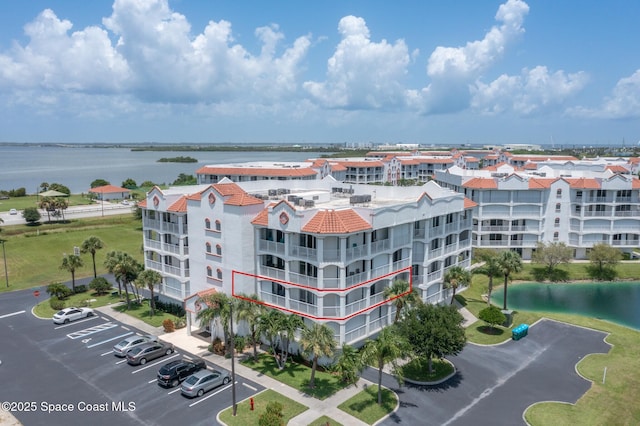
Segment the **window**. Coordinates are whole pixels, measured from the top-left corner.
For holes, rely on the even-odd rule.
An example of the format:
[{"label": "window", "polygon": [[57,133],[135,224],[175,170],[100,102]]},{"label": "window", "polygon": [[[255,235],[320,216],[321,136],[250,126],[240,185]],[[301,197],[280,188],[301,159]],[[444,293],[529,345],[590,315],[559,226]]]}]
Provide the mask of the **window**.
[{"label": "window", "polygon": [[221,222],[218,220],[216,220],[215,223],[215,230],[219,232],[221,231]]},{"label": "window", "polygon": [[218,279],[222,280],[222,271],[221,269],[217,269],[217,277]]},{"label": "window", "polygon": [[561,210],[561,205],[560,203],[556,203],[555,210],[556,213],[559,213]]},{"label": "window", "polygon": [[206,253],[211,253],[211,245],[210,243],[206,243]]},{"label": "window", "polygon": [[209,266],[207,266],[207,275],[208,277],[212,277],[212,268]]},{"label": "window", "polygon": [[285,287],[275,282],[271,282],[272,286],[272,288],[271,293],[278,296],[285,297]]},{"label": "window", "polygon": [[562,196],[562,189],[557,189],[556,193],[556,197],[559,198],[563,197]]},{"label": "window", "polygon": [[438,216],[432,218],[432,227],[438,227],[440,223],[440,217]]},{"label": "window", "polygon": [[435,250],[439,248],[440,246],[440,239],[436,238],[431,241],[431,250]]},{"label": "window", "polygon": [[453,223],[454,218],[454,214],[452,213],[448,213],[446,217],[446,223],[448,224]]},{"label": "window", "polygon": [[575,205],[575,213],[580,214],[581,212],[581,206],[577,205],[576,207]]},{"label": "window", "polygon": [[560,218],[555,218],[554,225],[554,227],[559,227],[560,225]]},{"label": "window", "polygon": [[583,192],[584,191],[578,190],[576,193],[576,198],[582,198]]},{"label": "window", "polygon": [[302,247],[310,248],[315,249],[316,247],[316,239],[314,236],[306,234],[300,234],[299,239],[299,245]]},{"label": "window", "polygon": [[559,232],[554,232],[553,236],[553,240],[556,241],[558,241],[559,237]]},{"label": "window", "polygon": [[209,218],[205,219],[205,228],[207,229],[211,229],[211,223],[209,219],[207,219]]},{"label": "window", "polygon": [[220,244],[216,245],[216,255],[221,256],[222,254],[222,249],[220,245],[218,245]]}]

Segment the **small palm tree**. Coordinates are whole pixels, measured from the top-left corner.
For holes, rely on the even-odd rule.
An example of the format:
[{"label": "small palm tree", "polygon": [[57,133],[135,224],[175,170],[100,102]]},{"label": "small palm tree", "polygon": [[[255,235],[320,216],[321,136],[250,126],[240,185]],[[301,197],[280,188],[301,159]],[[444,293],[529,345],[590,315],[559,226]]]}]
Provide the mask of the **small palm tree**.
[{"label": "small palm tree", "polygon": [[105,262],[105,266],[114,274],[116,281],[124,287],[127,303],[127,309],[131,308],[130,297],[128,289],[129,284],[134,282],[143,267],[132,257],[126,253],[120,252],[111,252],[107,254],[107,259]]},{"label": "small palm tree", "polygon": [[373,365],[378,368],[378,404],[382,405],[382,394],[381,390],[383,367],[388,363],[392,363],[396,376],[400,372],[397,365],[397,360],[405,356],[408,350],[407,343],[394,326],[390,326],[383,329],[375,340],[367,340],[363,348],[363,358],[365,363]]},{"label": "small palm tree", "polygon": [[395,280],[390,286],[385,288],[383,293],[385,300],[393,301],[393,303],[396,309],[394,320],[394,324],[400,319],[403,308],[411,306],[413,304],[419,303],[420,299],[414,289],[410,289],[410,283],[404,280]]},{"label": "small palm tree", "polygon": [[278,362],[277,347],[280,328],[280,324],[284,315],[281,311],[271,308],[266,313],[259,317],[257,325],[257,334],[265,337],[269,344],[271,352],[277,362]]},{"label": "small palm tree", "polygon": [[53,199],[49,197],[42,197],[39,202],[38,208],[45,210],[47,213],[48,218],[48,222],[50,222],[51,221],[50,216],[50,212],[53,208]]},{"label": "small palm tree", "polygon": [[304,329],[305,327],[303,320],[298,316],[294,314],[285,315],[282,316],[279,326],[280,355],[277,359],[280,370],[284,369],[289,353],[290,344],[295,341],[295,334],[298,329]]},{"label": "small palm tree", "polygon": [[155,309],[155,303],[154,294],[155,286],[162,283],[163,278],[161,274],[155,270],[145,269],[138,276],[135,283],[143,288],[147,288],[150,292],[150,300],[149,304],[150,308],[150,315],[153,316]]},{"label": "small palm tree", "polygon": [[446,273],[444,277],[443,282],[445,288],[450,288],[453,290],[451,299],[450,304],[454,303],[456,292],[459,286],[466,286],[470,283],[471,279],[471,273],[459,266],[452,266]]},{"label": "small palm tree", "polygon": [[488,292],[487,303],[489,307],[491,304],[491,297],[493,289],[493,281],[494,277],[501,275],[502,271],[499,266],[498,261],[497,255],[493,254],[488,254],[482,257],[484,265],[474,270],[474,273],[478,273],[486,275],[488,278]]},{"label": "small palm tree", "polygon": [[105,267],[109,273],[114,274],[116,281],[118,285],[118,293],[121,297],[122,291],[122,284],[119,276],[114,273],[118,265],[120,264],[124,257],[125,253],[120,251],[111,251],[106,254],[106,258],[104,262]]},{"label": "small palm tree", "polygon": [[347,383],[356,383],[358,375],[365,367],[361,354],[353,346],[343,343],[337,362],[334,367],[334,371],[339,374],[342,380]]},{"label": "small palm tree", "polygon": [[264,310],[263,306],[253,301],[258,301],[258,297],[256,294],[249,296],[242,295],[246,299],[238,299],[238,302],[236,310],[236,317],[238,321],[246,321],[250,331],[251,343],[253,347],[253,353],[254,361],[257,361],[258,356],[257,347],[259,341],[258,324],[260,317],[264,314]]},{"label": "small palm tree", "polygon": [[60,269],[65,270],[71,273],[72,281],[72,289],[75,294],[75,273],[77,269],[83,266],[83,261],[79,256],[73,255],[64,255],[61,265],[60,264]]},{"label": "small palm tree", "polygon": [[81,253],[90,253],[92,257],[94,276],[94,278],[97,278],[97,274],[95,258],[96,252],[104,247],[102,240],[95,236],[91,236],[82,242],[81,247]]},{"label": "small palm tree", "polygon": [[316,323],[310,328],[304,328],[300,342],[303,353],[312,357],[312,367],[309,387],[314,388],[315,386],[315,375],[319,357],[329,357],[333,356],[335,349],[337,345],[334,336],[333,330],[325,324]]},{"label": "small palm tree", "polygon": [[[230,327],[230,322],[232,311],[231,303],[233,303],[233,299],[229,298],[225,293],[214,293],[204,296],[202,299],[206,307],[198,312],[196,319],[203,325],[210,326],[212,322],[219,321],[223,330],[223,336],[227,353],[232,353],[233,350],[228,343],[229,339]],[[210,334],[213,340],[213,333]]]},{"label": "small palm tree", "polygon": [[521,258],[517,253],[513,251],[508,250],[502,252],[498,258],[498,264],[502,274],[504,275],[504,293],[503,310],[507,310],[507,287],[509,279],[511,274],[519,272],[522,270],[522,263]]}]

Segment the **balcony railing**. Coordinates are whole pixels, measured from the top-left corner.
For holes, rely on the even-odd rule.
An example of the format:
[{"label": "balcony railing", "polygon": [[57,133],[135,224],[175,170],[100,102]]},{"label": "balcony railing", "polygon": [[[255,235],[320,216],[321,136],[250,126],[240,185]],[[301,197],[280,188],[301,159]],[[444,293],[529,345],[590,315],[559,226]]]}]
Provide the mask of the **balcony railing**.
[{"label": "balcony railing", "polygon": [[356,246],[350,247],[346,249],[346,260],[349,261],[353,259],[363,257],[367,255],[367,245],[358,245]]},{"label": "balcony railing", "polygon": [[289,280],[294,283],[298,284],[312,287],[317,288],[318,286],[318,281],[317,277],[291,272],[289,274]]},{"label": "balcony railing", "polygon": [[345,314],[348,315],[358,312],[368,307],[369,305],[367,298],[365,298],[352,303],[346,305],[345,308]]},{"label": "balcony railing", "polygon": [[427,278],[425,284],[434,282],[442,278],[443,271],[442,273],[441,269],[440,271],[436,271],[428,274],[426,277]]},{"label": "balcony railing", "polygon": [[337,277],[324,277],[322,281],[324,289],[325,288],[340,288],[341,283],[341,279]]},{"label": "balcony railing", "polygon": [[611,216],[611,210],[606,210],[604,211],[584,211],[583,213],[584,217],[600,217]]},{"label": "balcony railing", "polygon": [[638,239],[629,239],[625,240],[613,240],[612,243],[613,246],[631,246],[638,247],[639,241]]},{"label": "balcony railing", "polygon": [[442,248],[439,248],[435,249],[430,249],[429,252],[429,257],[432,258],[438,257],[442,255],[443,254],[443,250]]},{"label": "balcony railing", "polygon": [[614,214],[617,217],[633,217],[637,216],[640,217],[640,211],[615,211]]},{"label": "balcony railing", "polygon": [[340,250],[336,249],[324,249],[323,254],[323,261],[327,262],[334,261],[339,261],[340,259]]},{"label": "balcony railing", "polygon": [[258,246],[259,250],[274,253],[284,254],[285,250],[285,245],[282,243],[260,239]]},{"label": "balcony railing", "polygon": [[350,343],[355,341],[360,338],[366,335],[366,333],[367,325],[365,324],[355,329],[349,331],[345,333],[345,341],[346,343]]},{"label": "balcony railing", "polygon": [[324,306],[323,309],[323,316],[328,317],[340,317],[340,306]]},{"label": "balcony railing", "polygon": [[364,281],[367,281],[368,277],[368,271],[364,271],[364,272],[350,274],[350,275],[346,277],[345,282],[347,287],[350,287],[360,283]]},{"label": "balcony railing", "polygon": [[316,316],[317,316],[318,309],[316,305],[309,304],[304,302],[291,299],[289,299],[289,308],[298,312],[301,312]]},{"label": "balcony railing", "polygon": [[160,241],[149,239],[144,239],[144,245],[149,248],[156,249],[160,250],[162,248],[162,244]]},{"label": "balcony railing", "polygon": [[414,229],[414,237],[417,238],[424,238],[425,236],[425,229],[421,228],[423,229]]},{"label": "balcony railing", "polygon": [[260,274],[271,278],[275,278],[281,280],[285,280],[286,277],[284,269],[281,269],[264,265],[260,265]]},{"label": "balcony railing", "polygon": [[272,304],[282,307],[286,307],[286,299],[284,296],[280,296],[267,292],[261,291],[260,293],[260,297],[261,301]]},{"label": "balcony railing", "polygon": [[293,256],[309,259],[317,260],[318,256],[317,253],[317,249],[300,246],[296,245],[292,245],[290,248],[290,254]]},{"label": "balcony railing", "polygon": [[390,242],[389,238],[384,240],[376,241],[371,243],[371,254],[375,254],[381,252],[389,250],[390,246]]}]

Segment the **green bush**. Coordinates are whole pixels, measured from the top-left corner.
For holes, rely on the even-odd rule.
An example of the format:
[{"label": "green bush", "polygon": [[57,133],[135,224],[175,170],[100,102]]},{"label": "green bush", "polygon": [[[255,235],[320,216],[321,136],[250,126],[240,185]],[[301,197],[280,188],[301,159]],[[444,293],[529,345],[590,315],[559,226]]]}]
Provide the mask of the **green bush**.
[{"label": "green bush", "polygon": [[88,291],[88,289],[86,285],[76,285],[75,288],[75,292],[76,294],[80,293],[84,293]]},{"label": "green bush", "polygon": [[276,401],[272,401],[267,404],[265,412],[260,416],[258,422],[259,426],[279,426],[284,425],[283,416],[282,409],[283,411],[283,405]]},{"label": "green bush", "polygon": [[98,295],[102,295],[106,294],[111,290],[112,286],[105,278],[101,277],[97,277],[90,282],[89,287],[91,289]]},{"label": "green bush", "polygon": [[61,310],[65,308],[65,303],[64,301],[57,298],[58,297],[52,296],[49,301],[50,305],[53,310],[57,311]]},{"label": "green bush", "polygon": [[57,298],[62,300],[68,297],[73,294],[73,291],[64,284],[57,282],[55,282],[48,285],[46,290],[49,295]]},{"label": "green bush", "polygon": [[589,277],[597,281],[612,281],[616,279],[618,274],[615,268],[609,267],[604,267],[601,269],[594,265],[586,266],[587,273]]},{"label": "green bush", "polygon": [[178,317],[182,317],[186,315],[186,311],[184,310],[183,306],[175,303],[165,302],[160,301],[162,300],[155,299],[155,305],[156,309],[163,312],[171,314]]}]

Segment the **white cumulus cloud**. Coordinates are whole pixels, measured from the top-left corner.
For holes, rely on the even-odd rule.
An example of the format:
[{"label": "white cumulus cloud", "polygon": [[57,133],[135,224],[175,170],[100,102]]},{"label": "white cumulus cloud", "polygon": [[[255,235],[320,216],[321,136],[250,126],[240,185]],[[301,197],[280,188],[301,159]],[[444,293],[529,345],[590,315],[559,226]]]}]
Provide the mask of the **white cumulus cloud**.
[{"label": "white cumulus cloud", "polygon": [[601,106],[597,108],[578,107],[572,108],[569,112],[574,116],[593,118],[614,119],[635,119],[640,118],[640,70],[636,70],[631,76],[620,79],[613,88],[611,96],[605,98]]},{"label": "white cumulus cloud", "polygon": [[339,21],[338,30],[342,37],[332,57],[328,60],[326,78],[324,82],[307,81],[303,85],[313,100],[328,108],[357,109],[376,109],[395,108],[404,104],[404,88],[402,81],[406,75],[410,59],[407,46],[403,40],[397,40],[393,45],[383,39],[379,42],[371,41],[369,30],[364,19],[360,17],[346,16]]}]

